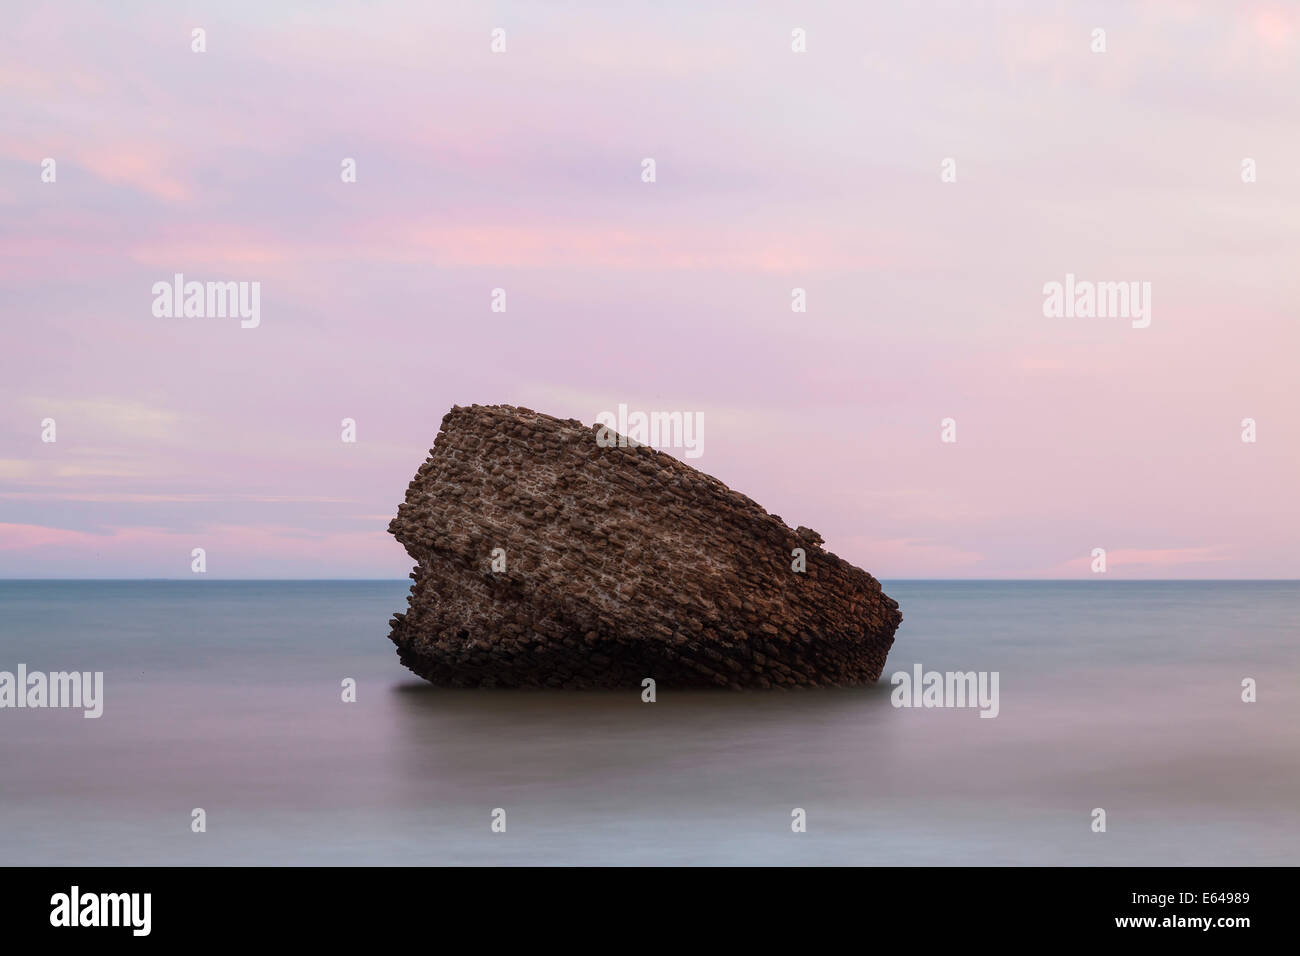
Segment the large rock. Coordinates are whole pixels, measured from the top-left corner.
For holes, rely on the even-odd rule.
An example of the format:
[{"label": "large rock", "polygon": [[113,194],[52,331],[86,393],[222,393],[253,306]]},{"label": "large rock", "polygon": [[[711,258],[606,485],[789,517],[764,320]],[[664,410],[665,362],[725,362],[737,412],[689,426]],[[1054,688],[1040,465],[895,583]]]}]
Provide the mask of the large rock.
[{"label": "large rock", "polygon": [[[390,636],[404,665],[434,684],[453,686],[639,687],[647,676],[667,687],[723,685],[731,688],[864,683],[878,679],[901,618],[897,603],[885,595],[876,579],[820,547],[821,537],[807,528],[793,529],[723,483],[647,446],[600,447],[596,429],[510,405],[455,407],[445,417],[429,458],[419,469],[389,529],[416,562],[408,612],[395,614]],[[792,571],[792,550],[806,552],[806,572]]]}]

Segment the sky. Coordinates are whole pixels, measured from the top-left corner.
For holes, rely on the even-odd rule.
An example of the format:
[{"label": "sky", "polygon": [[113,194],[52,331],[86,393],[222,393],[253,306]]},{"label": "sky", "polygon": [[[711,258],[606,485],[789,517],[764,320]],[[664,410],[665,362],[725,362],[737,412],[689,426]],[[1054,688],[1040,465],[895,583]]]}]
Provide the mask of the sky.
[{"label": "sky", "polygon": [[[1300,578],[1300,373],[1300,4],[1259,2],[791,3],[261,3],[10,4],[0,47],[0,577],[190,577],[196,547],[211,578],[404,578],[413,563],[385,529],[451,405],[509,403],[588,423],[617,406],[703,415],[704,454],[688,461],[797,525],[817,528],[829,549],[881,578],[1095,578],[1093,549],[1105,548],[1108,578]],[[260,319],[156,316],[153,285],[186,280],[260,283]],[[1045,283],[1150,282],[1150,325],[1115,316],[1045,316]],[[342,419],[356,421],[356,442],[342,441]]]}]

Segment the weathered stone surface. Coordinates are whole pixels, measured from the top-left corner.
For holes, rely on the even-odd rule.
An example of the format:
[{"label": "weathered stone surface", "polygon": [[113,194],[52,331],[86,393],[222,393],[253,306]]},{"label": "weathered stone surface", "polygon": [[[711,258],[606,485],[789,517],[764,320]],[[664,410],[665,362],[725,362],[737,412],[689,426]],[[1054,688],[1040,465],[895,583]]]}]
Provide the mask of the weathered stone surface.
[{"label": "weathered stone surface", "polygon": [[[666,454],[645,446],[599,447],[595,429],[511,405],[453,407],[389,528],[416,562],[408,611],[394,615],[390,636],[404,665],[434,684],[453,686],[639,687],[643,678],[654,678],[661,687],[726,686],[734,688],[862,683],[877,680],[902,617],[875,578],[821,548],[822,537],[807,527],[792,530],[749,498]],[[793,548],[806,550],[807,572],[791,570]],[[493,550],[504,549],[505,571],[493,571]]]}]

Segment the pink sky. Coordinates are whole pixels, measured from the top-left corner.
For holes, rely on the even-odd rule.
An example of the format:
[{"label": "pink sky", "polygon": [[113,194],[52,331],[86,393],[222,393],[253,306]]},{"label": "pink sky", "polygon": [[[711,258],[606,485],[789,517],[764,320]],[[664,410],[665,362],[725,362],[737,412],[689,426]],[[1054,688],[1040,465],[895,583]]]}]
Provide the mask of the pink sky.
[{"label": "pink sky", "polygon": [[[0,317],[0,577],[190,577],[190,549],[205,547],[210,577],[404,577],[411,562],[384,529],[451,404],[508,402],[587,422],[618,406],[704,413],[705,455],[692,461],[880,577],[1090,578],[1090,551],[1105,547],[1111,578],[1300,577],[1300,384],[1300,9],[1291,3],[814,3],[28,4],[7,13],[0,44]],[[261,282],[261,327],[241,330],[237,319],[153,317],[151,286],[179,271],[191,279]],[[1137,330],[1124,318],[1044,318],[1042,285],[1065,277],[1152,283],[1152,325]],[[808,313],[791,313],[791,288],[807,289]],[[340,442],[342,418],[358,421],[358,443]],[[958,442],[940,443],[940,420],[956,419]],[[342,158],[356,158],[358,182],[340,182]],[[507,53],[489,51],[492,28],[506,29]],[[191,52],[192,28],[207,29],[207,53]],[[642,158],[656,158],[657,182],[640,182]],[[507,289],[508,312],[489,311],[495,287]],[[808,52],[791,53],[793,28],[807,30]],[[956,159],[957,182],[940,182],[943,158]],[[1106,29],[1106,53],[1090,52],[1093,28]],[[1240,441],[1245,417],[1257,420],[1258,442]],[[41,182],[43,158],[57,160],[57,182]],[[56,419],[57,442],[41,442],[42,419]],[[1257,161],[1258,182],[1242,183],[1244,157]]]}]

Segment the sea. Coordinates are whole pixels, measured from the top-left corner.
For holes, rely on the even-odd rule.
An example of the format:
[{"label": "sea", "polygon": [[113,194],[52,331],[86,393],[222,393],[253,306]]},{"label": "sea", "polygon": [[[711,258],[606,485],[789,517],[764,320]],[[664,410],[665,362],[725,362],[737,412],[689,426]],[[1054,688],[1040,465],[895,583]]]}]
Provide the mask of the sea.
[{"label": "sea", "polygon": [[[1300,582],[885,581],[905,616],[881,679],[875,686],[784,691],[680,691],[661,684],[647,703],[640,687],[590,692],[438,689],[403,669],[387,636],[388,618],[404,606],[409,581],[0,581],[0,671],[103,671],[103,714],[95,720],[77,709],[0,708],[0,865],[1300,865]],[[921,671],[997,673],[997,717],[981,717],[979,707],[901,707],[893,674]]]}]

